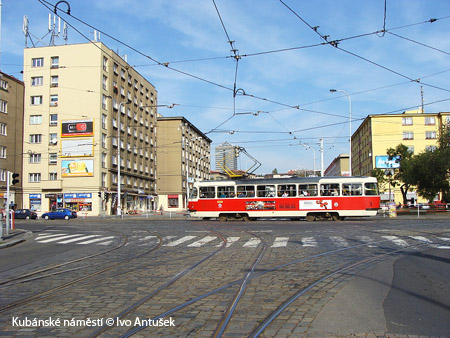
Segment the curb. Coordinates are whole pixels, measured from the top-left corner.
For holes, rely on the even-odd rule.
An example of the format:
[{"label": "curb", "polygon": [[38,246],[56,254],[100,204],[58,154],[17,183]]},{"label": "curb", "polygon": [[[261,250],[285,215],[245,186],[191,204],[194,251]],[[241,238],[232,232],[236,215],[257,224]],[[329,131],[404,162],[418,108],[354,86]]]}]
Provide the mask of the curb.
[{"label": "curb", "polygon": [[[1,249],[13,246],[26,241],[27,240],[33,237],[32,233],[31,231],[23,230],[16,230],[15,232],[3,238],[3,241],[0,245],[0,249]],[[17,236],[19,237],[15,238],[13,238]]]}]

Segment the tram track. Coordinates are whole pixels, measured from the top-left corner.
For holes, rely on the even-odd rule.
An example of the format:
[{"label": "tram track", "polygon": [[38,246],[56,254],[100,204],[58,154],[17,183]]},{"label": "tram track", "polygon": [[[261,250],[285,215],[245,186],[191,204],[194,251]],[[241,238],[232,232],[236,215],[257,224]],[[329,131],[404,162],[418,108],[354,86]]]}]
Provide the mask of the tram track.
[{"label": "tram track", "polygon": [[[151,248],[132,257],[120,260],[107,267],[91,273],[89,273],[83,276],[44,291],[23,298],[8,304],[4,305],[0,307],[0,313],[3,313],[20,306],[28,304],[35,301],[42,300],[49,298],[53,296],[58,293],[58,291],[66,289],[68,287],[87,280],[92,277],[100,275],[124,264],[134,260],[140,258],[145,255],[149,254],[157,250],[162,246],[163,242],[163,238],[159,234],[155,234],[159,241],[157,245]],[[74,271],[74,269],[69,269],[65,271],[56,272],[52,274],[48,274],[46,277],[50,277],[60,274]],[[39,277],[34,277],[26,281],[34,281],[45,277]],[[93,257],[87,256],[82,259],[88,259]],[[125,246],[129,242],[128,241],[121,247]],[[78,262],[80,260],[74,260]]]},{"label": "tram track", "polygon": [[[283,310],[299,297],[309,291],[321,282],[334,276],[361,265],[373,263],[380,260],[383,257],[388,257],[397,254],[399,255],[406,250],[425,247],[430,247],[429,243],[420,242],[397,250],[383,248],[391,251],[384,253],[376,253],[362,259],[352,260],[346,265],[340,267],[331,273],[325,275],[318,279],[311,281],[299,291],[285,301],[280,305],[268,316],[262,319],[265,326],[260,331],[262,324],[253,330],[250,334],[254,334],[258,331],[262,332],[282,311],[277,311],[278,308]],[[375,244],[378,245],[389,241],[383,240],[359,244],[349,247],[337,249],[320,253],[288,262],[260,272],[252,274],[248,279],[247,283],[269,273],[283,269],[291,265],[297,264],[324,257]],[[233,281],[201,295],[197,296],[162,313],[151,318],[153,320],[157,320],[171,315],[206,298],[219,293],[231,287],[238,285],[242,285],[246,280],[245,276],[244,278]],[[232,317],[234,311],[238,305],[240,298],[235,297],[231,303],[233,307],[232,311],[227,310],[217,328],[227,328],[222,323],[226,317],[228,323]],[[148,326],[140,326],[128,331],[119,337],[129,337],[139,332]],[[225,330],[216,330],[212,336],[213,337],[219,336],[225,332]],[[447,231],[440,234],[449,233]],[[232,309],[229,305],[228,309]]]}]

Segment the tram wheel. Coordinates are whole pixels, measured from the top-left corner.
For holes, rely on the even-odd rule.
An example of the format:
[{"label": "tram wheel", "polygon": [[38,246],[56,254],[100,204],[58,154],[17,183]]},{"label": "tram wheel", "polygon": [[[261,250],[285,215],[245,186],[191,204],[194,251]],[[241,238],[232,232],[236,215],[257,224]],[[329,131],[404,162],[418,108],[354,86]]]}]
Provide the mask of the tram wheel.
[{"label": "tram wheel", "polygon": [[250,220],[248,215],[242,215],[242,219],[244,222],[248,222]]},{"label": "tram wheel", "polygon": [[306,217],[306,221],[310,222],[315,221],[316,218],[315,215],[307,215]]},{"label": "tram wheel", "polygon": [[335,213],[332,217],[332,220],[335,221],[341,221],[345,218],[343,217],[342,217],[336,214]]},{"label": "tram wheel", "polygon": [[223,215],[220,215],[219,217],[219,221],[223,222],[227,221],[227,216]]}]

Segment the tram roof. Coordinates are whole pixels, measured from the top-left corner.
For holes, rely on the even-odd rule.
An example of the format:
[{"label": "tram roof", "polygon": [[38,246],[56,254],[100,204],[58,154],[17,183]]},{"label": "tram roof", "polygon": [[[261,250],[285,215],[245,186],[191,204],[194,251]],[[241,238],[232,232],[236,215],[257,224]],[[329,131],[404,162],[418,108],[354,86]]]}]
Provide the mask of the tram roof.
[{"label": "tram roof", "polygon": [[206,184],[225,185],[229,183],[240,185],[250,184],[249,185],[270,183],[273,184],[314,183],[325,182],[330,182],[328,183],[339,181],[339,182],[346,181],[351,181],[355,182],[362,181],[376,181],[376,177],[362,176],[326,176],[324,177],[297,177],[281,178],[241,179],[219,180],[207,180],[199,181],[198,183]]}]

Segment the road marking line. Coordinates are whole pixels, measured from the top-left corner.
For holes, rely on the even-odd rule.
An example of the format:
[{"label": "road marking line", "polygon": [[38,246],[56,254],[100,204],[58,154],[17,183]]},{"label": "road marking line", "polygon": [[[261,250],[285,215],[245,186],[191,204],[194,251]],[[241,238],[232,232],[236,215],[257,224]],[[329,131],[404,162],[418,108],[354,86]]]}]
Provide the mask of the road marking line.
[{"label": "road marking line", "polygon": [[38,240],[39,243],[46,243],[53,242],[68,238],[83,236],[83,234],[74,234],[72,235],[66,235],[62,236],[54,237],[47,239],[42,240]]},{"label": "road marking line", "polygon": [[108,236],[110,237],[106,237],[98,238],[86,241],[78,243],[75,244],[89,244],[102,241],[107,240],[109,240],[115,237],[113,236]]},{"label": "road marking line", "polygon": [[[227,248],[231,246],[234,243],[239,240],[240,237],[227,237],[227,242],[226,246]],[[215,246],[217,247],[221,247],[222,245],[222,243],[221,243],[217,245]]]},{"label": "road marking line", "polygon": [[106,242],[98,243],[98,245],[109,245],[114,241],[110,241]]},{"label": "road marking line", "polygon": [[367,247],[375,247],[377,246],[373,244],[369,244],[375,241],[370,238],[371,237],[365,236],[356,236],[356,238],[365,243],[370,245],[367,245]]},{"label": "road marking line", "polygon": [[[198,237],[196,236],[185,236],[177,240],[163,245],[163,246],[167,246],[172,247],[180,244],[193,239],[194,238]],[[177,236],[172,236],[175,237]]]},{"label": "road marking line", "polygon": [[286,247],[288,243],[289,237],[276,237],[273,243],[272,248],[281,247]]},{"label": "road marking line", "polygon": [[101,235],[86,235],[86,236],[79,238],[72,239],[60,242],[57,243],[60,244],[66,244],[78,241],[83,240],[94,237],[97,237]]},{"label": "road marking line", "polygon": [[261,241],[260,239],[256,238],[251,238],[242,246],[245,247],[257,247],[258,245]]},{"label": "road marking line", "polygon": [[330,237],[329,237],[337,246],[342,247],[348,247],[349,245],[349,244],[344,238],[337,236],[332,236]]},{"label": "road marking line", "polygon": [[59,236],[67,235],[67,233],[60,233],[58,234],[41,234],[36,237],[36,240],[44,239],[52,237]]},{"label": "road marking line", "polygon": [[407,247],[408,245],[408,244],[405,240],[401,239],[396,236],[381,236],[384,238],[390,241],[399,246],[403,247]]},{"label": "road marking line", "polygon": [[429,244],[433,243],[432,241],[422,236],[409,236],[410,238],[420,241],[427,243],[431,243]]},{"label": "road marking line", "polygon": [[150,239],[156,238],[158,236],[145,236],[147,237],[139,238],[138,241],[144,241]]},{"label": "road marking line", "polygon": [[312,237],[305,237],[301,240],[302,242],[304,247],[317,247],[318,245],[317,241]]},{"label": "road marking line", "polygon": [[218,238],[214,236],[207,236],[191,244],[187,245],[189,247],[198,247],[203,246],[203,245],[208,243]]}]

